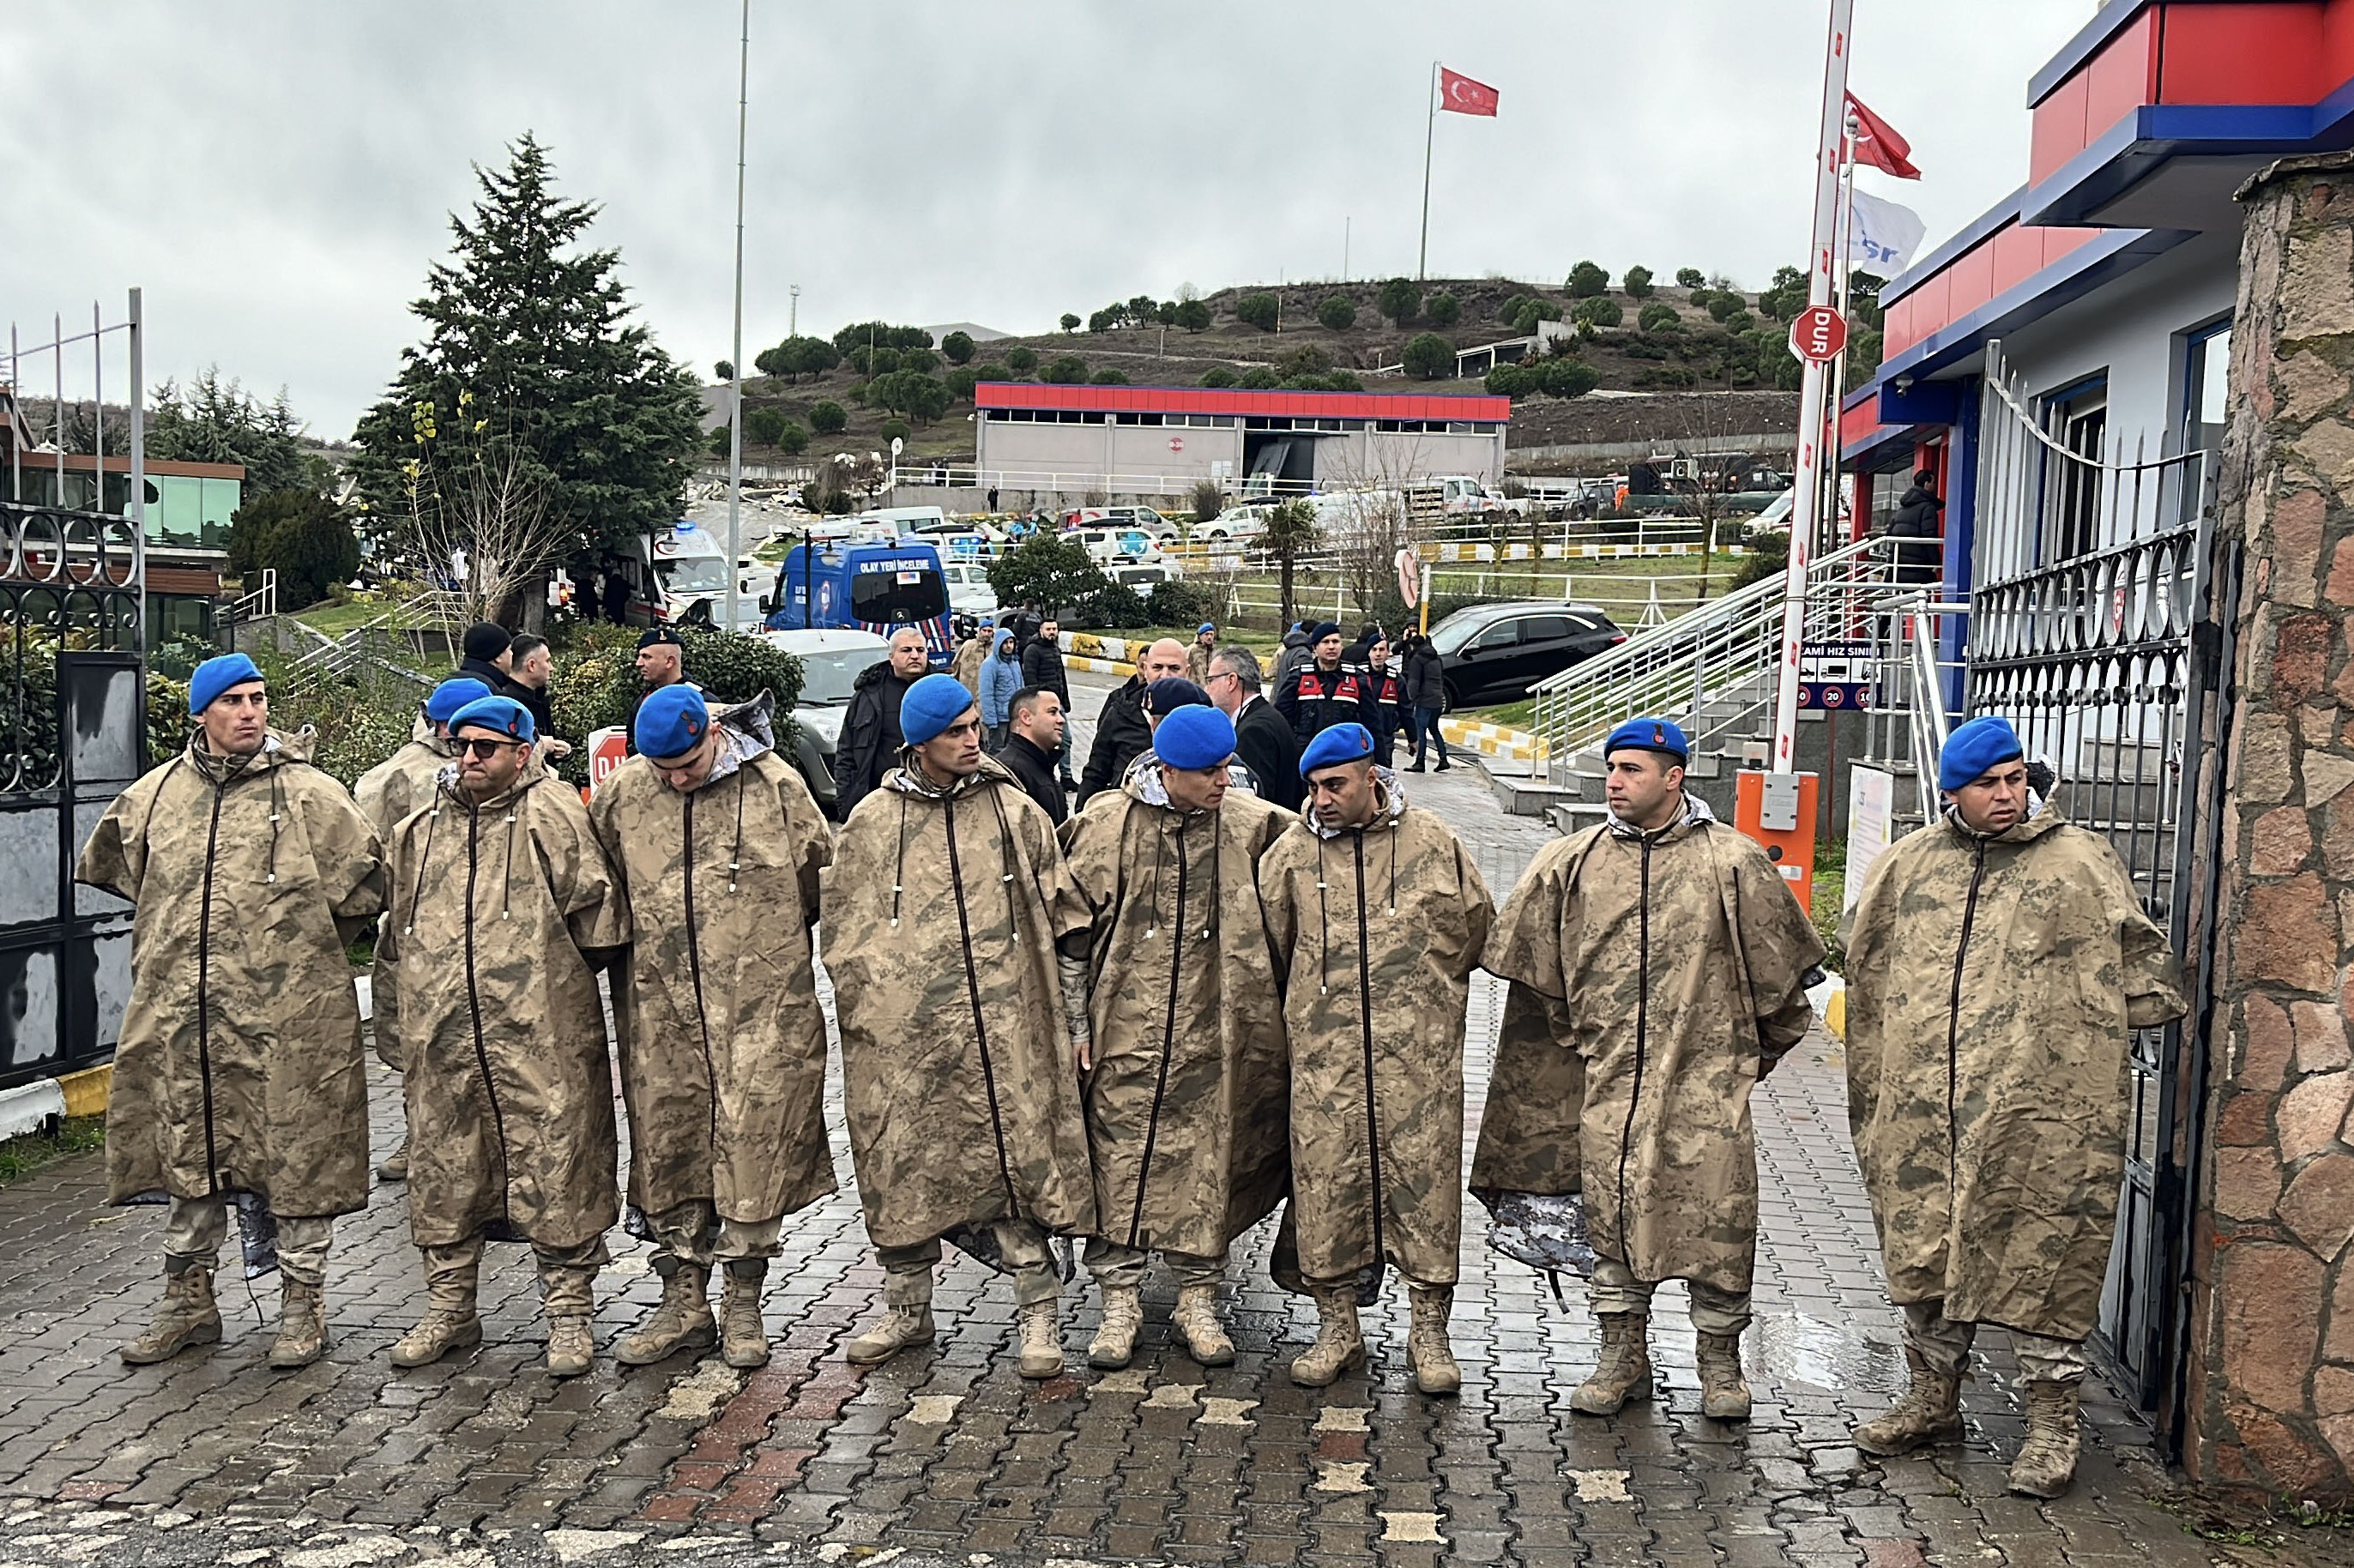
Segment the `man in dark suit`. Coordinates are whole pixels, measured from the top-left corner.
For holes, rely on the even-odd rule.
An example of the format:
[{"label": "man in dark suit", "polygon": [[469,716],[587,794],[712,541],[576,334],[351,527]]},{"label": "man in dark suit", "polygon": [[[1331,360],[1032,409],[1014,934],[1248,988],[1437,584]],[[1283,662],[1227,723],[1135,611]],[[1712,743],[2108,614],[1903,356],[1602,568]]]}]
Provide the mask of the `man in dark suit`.
[{"label": "man in dark suit", "polygon": [[1025,686],[1010,698],[1008,734],[995,759],[1011,771],[1025,791],[1059,828],[1068,816],[1068,807],[1055,770],[1066,720],[1060,697],[1050,689]]},{"label": "man in dark suit", "polygon": [[1291,726],[1263,694],[1261,668],[1254,652],[1239,644],[1225,644],[1213,652],[1206,689],[1214,703],[1235,721],[1237,757],[1252,776],[1254,789],[1262,799],[1293,811],[1300,810],[1304,789],[1298,771],[1299,746]]}]

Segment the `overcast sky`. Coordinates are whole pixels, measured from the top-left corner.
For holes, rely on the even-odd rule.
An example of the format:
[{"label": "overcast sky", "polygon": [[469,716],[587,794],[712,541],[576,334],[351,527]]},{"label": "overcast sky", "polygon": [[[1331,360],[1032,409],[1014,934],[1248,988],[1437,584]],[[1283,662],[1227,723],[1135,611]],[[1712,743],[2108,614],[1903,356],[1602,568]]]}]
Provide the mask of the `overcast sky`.
[{"label": "overcast sky", "polygon": [[[1704,268],[1752,288],[1805,251],[1826,0],[753,0],[745,318],[746,353],[785,335],[789,282],[801,283],[801,328],[823,334],[852,319],[968,320],[1023,333],[1129,295],[1341,273],[1344,219],[1353,277],[1413,271],[1428,83],[1433,57],[1500,90],[1499,119],[1438,116],[1430,229],[1432,275],[1505,274],[1557,283],[1574,261]],[[339,439],[386,385],[417,325],[406,308],[473,189],[469,161],[493,163],[526,127],[550,146],[562,189],[603,203],[594,239],[620,249],[634,299],[663,344],[705,373],[728,348],[739,8],[728,0],[414,0],[368,6],[292,0],[57,0],[0,7],[0,145],[5,155],[0,307],[24,325],[144,286],[150,383],[213,364],[265,391],[284,384],[318,434]],[[1938,240],[2023,182],[2028,150],[2024,81],[2092,13],[2091,0],[1858,0],[1853,89],[1913,142],[1923,182],[1864,181],[1916,207]]]}]

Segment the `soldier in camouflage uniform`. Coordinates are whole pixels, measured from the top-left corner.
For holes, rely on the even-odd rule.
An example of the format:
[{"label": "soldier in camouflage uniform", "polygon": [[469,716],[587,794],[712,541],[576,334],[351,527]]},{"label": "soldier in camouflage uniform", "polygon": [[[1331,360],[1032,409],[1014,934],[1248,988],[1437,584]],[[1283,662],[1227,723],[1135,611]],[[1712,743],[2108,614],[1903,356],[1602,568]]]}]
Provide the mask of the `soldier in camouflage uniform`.
[{"label": "soldier in camouflage uniform", "polygon": [[2073,825],[2030,787],[2023,748],[2007,720],[1987,716],[1957,727],[1943,752],[1940,783],[1949,804],[1940,821],[1896,843],[1873,865],[1850,925],[1847,1005],[1850,1128],[1877,1224],[1892,1300],[1903,1311],[1910,1385],[1893,1410],[1857,1428],[1858,1446],[1880,1456],[1961,1436],[1958,1394],[1978,1324],[2008,1327],[2023,1378],[2030,1428],[2009,1476],[2014,1491],[2049,1499],[2068,1489],[2078,1456],[2078,1403],[2112,1243],[2126,1151],[2130,1031],[2159,1026],[2185,1011],[2178,966],[2165,935],[2147,915],[2106,838]]},{"label": "soldier in camouflage uniform", "polygon": [[838,838],[825,893],[822,953],[837,995],[849,1133],[865,1222],[885,1273],[884,1315],[844,1348],[849,1361],[869,1365],[934,1337],[931,1288],[942,1237],[1002,1261],[1014,1277],[1024,1377],[1051,1378],[1064,1368],[1056,1318],[1060,1285],[1047,1237],[1095,1230],[1094,1194],[1074,1054],[1088,1025],[1065,1012],[1055,956],[1086,957],[1088,910],[1072,885],[1048,819],[1005,768],[981,754],[979,706],[953,675],[932,674],[910,684],[898,714],[907,745],[877,789],[857,803]]},{"label": "soldier in camouflage uniform", "polygon": [[1455,1393],[1461,1381],[1446,1332],[1459,1262],[1464,1033],[1469,986],[1495,913],[1487,889],[1463,844],[1435,814],[1408,805],[1363,726],[1341,724],[1319,733],[1299,764],[1310,791],[1307,810],[1260,862],[1261,903],[1283,982],[1291,1071],[1290,1132],[1293,1193],[1286,1228],[1296,1233],[1297,1273],[1319,1306],[1318,1340],[1289,1369],[1295,1383],[1321,1387],[1366,1357],[1356,1312],[1360,1284],[1393,1264],[1407,1283],[1413,1319],[1407,1351],[1423,1393]]},{"label": "soldier in camouflage uniform", "polygon": [[[1643,717],[1617,727],[1605,744],[1610,819],[1541,851],[1506,904],[1483,964],[1542,1003],[1549,1029],[1508,1031],[1494,1072],[1472,1185],[1556,1192],[1582,1188],[1595,1264],[1590,1294],[1603,1340],[1596,1371],[1570,1397],[1573,1410],[1605,1415],[1653,1389],[1646,1331],[1651,1296],[1660,1280],[1688,1281],[1706,1415],[1744,1420],[1752,1407],[1739,1352],[1748,1321],[1757,1222],[1757,1181],[1750,1100],[1753,1087],[1812,1026],[1806,987],[1819,979],[1824,946],[1785,882],[1755,842],[1714,821],[1704,802],[1682,790],[1685,737],[1673,723]],[[1582,1097],[1580,1107],[1534,1107],[1569,1093]],[[1583,1074],[1566,1071],[1561,1054],[1578,1057]]]},{"label": "soldier in camouflage uniform", "polygon": [[[389,843],[399,822],[432,799],[439,773],[451,764],[454,752],[448,736],[448,719],[475,699],[493,694],[489,685],[468,676],[441,681],[423,702],[410,738],[389,758],[360,777],[354,789],[355,801],[370,821],[381,843]],[[372,1030],[377,1058],[397,1073],[404,1060],[392,1022],[398,1012],[397,977],[389,964],[376,969],[372,978]],[[401,1141],[376,1170],[379,1181],[405,1181],[408,1164],[406,1129]],[[380,939],[388,913],[379,922]]]},{"label": "soldier in camouflage uniform", "polygon": [[1279,1202],[1288,1180],[1288,1081],[1280,1003],[1257,896],[1258,860],[1294,818],[1280,809],[1227,789],[1235,735],[1230,719],[1212,706],[1178,707],[1157,724],[1153,749],[1064,831],[1071,874],[1094,913],[1089,958],[1066,966],[1089,1021],[1093,1049],[1082,1055],[1098,1226],[1086,1256],[1105,1299],[1100,1330],[1089,1350],[1090,1364],[1109,1370],[1128,1365],[1140,1323],[1147,1249],[1159,1249],[1181,1285],[1172,1321],[1203,1365],[1230,1364],[1235,1352],[1215,1310],[1229,1242]]},{"label": "soldier in camouflage uniform", "polygon": [[232,653],[200,663],[189,683],[196,730],[185,752],[136,781],[111,804],[80,856],[76,879],[135,903],[131,992],[114,1059],[106,1140],[109,1202],[167,1201],[164,1299],[153,1326],[120,1351],[130,1364],[153,1363],[223,1335],[212,1282],[231,1203],[258,1208],[261,1230],[274,1214],[282,1312],[269,1364],[286,1369],[314,1361],[326,1345],[323,1282],[334,1217],[366,1205],[367,1128],[361,1019],[345,948],[384,906],[384,882],[377,838],[338,783],[309,764],[311,735],[270,731],[263,678],[248,657]]},{"label": "soldier in camouflage uniform", "polygon": [[[701,693],[680,683],[649,694],[633,721],[638,752],[599,788],[589,811],[599,842],[625,884],[636,938],[615,1005],[631,1138],[629,1194],[633,1229],[644,1225],[663,1247],[652,1265],[664,1280],[664,1301],[646,1324],[615,1348],[623,1364],[647,1364],[720,1340],[729,1366],[758,1367],[769,1359],[759,1294],[786,1216],[832,1192],[835,1185],[822,1114],[827,1039],[811,963],[821,873],[831,858],[832,833],[798,771],[774,751],[771,694],[712,713]],[[723,1307],[716,1325],[706,1295],[714,1263],[724,1266]]]},{"label": "soldier in camouflage uniform", "polygon": [[585,1372],[592,1363],[592,1278],[607,1257],[603,1236],[618,1215],[616,1130],[608,1035],[595,973],[630,940],[629,909],[575,789],[545,772],[531,753],[535,726],[527,710],[508,697],[490,697],[463,707],[451,720],[459,759],[440,775],[434,801],[403,821],[390,847],[392,924],[377,960],[398,969],[398,1034],[408,1055],[403,1095],[414,1140],[408,1191],[412,1238],[422,1253],[429,1298],[427,1315],[391,1351],[396,1366],[419,1366],[482,1341],[477,1280],[485,1240],[528,1242],[535,1251],[548,1328],[547,1371],[559,1377]]}]

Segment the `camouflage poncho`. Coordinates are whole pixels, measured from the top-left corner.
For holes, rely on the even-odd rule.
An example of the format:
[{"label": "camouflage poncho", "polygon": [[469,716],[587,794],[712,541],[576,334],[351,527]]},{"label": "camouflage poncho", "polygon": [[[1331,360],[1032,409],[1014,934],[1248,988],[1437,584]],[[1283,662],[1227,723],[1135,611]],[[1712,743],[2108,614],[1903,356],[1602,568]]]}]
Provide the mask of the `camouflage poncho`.
[{"label": "camouflage poncho", "polygon": [[722,1218],[756,1222],[799,1210],[835,1190],[822,1114],[827,1039],[811,964],[821,871],[831,858],[832,833],[798,773],[773,752],[767,697],[712,714],[726,746],[708,779],[690,794],[678,793],[642,758],[630,758],[599,787],[589,811],[599,840],[625,883],[635,937],[616,1010],[631,1138],[630,1203],[642,1214],[662,1214],[692,1199],[708,1200]]},{"label": "camouflage poncho", "polygon": [[[454,753],[431,723],[421,716],[415,721],[410,740],[357,780],[354,792],[355,803],[369,820],[381,843],[389,844],[399,822],[431,800],[439,773],[451,764]],[[403,1059],[392,1023],[398,1011],[398,979],[392,965],[379,965],[371,975],[372,1032],[376,1055],[387,1066],[399,1071]]]},{"label": "camouflage poncho", "polygon": [[1257,861],[1293,820],[1290,813],[1234,790],[1216,812],[1181,812],[1169,806],[1156,760],[1149,757],[1119,791],[1103,794],[1064,829],[1072,877],[1095,914],[1089,975],[1094,1067],[1085,1090],[1099,1234],[1120,1245],[1212,1257],[1282,1198],[1288,1171],[1287,1065],[1280,1003],[1257,896]]},{"label": "camouflage poncho", "polygon": [[412,1153],[408,1189],[412,1236],[419,1246],[451,1245],[477,1234],[562,1248],[594,1241],[617,1218],[617,1139],[608,1036],[594,968],[630,939],[630,913],[574,787],[533,770],[511,791],[476,806],[460,790],[453,768],[442,775],[431,803],[402,821],[390,850],[392,923],[377,962],[398,968],[398,1032],[409,1056],[403,1084]]},{"label": "camouflage poncho", "polygon": [[[1802,1040],[1813,1020],[1804,989],[1824,956],[1819,938],[1760,845],[1712,819],[1695,796],[1682,816],[1652,833],[1609,822],[1546,846],[1532,862],[1503,908],[1484,967],[1547,1001],[1548,1029],[1509,1031],[1500,1044],[1470,1184],[1480,1191],[1584,1192],[1586,1224],[1596,1255],[1621,1260],[1643,1281],[1681,1278],[1738,1293],[1752,1288],[1758,1190],[1749,1097],[1762,1066]],[[1560,1104],[1580,1076],[1557,1058],[1573,1053],[1583,1065],[1583,1106]]]},{"label": "camouflage poncho", "polygon": [[368,1194],[366,1106],[361,1023],[345,942],[363,932],[385,903],[378,840],[338,782],[309,765],[311,735],[272,732],[251,759],[218,759],[191,748],[136,781],[110,805],[80,856],[76,879],[134,902],[131,993],[114,1060],[106,1139],[109,1201],[251,1192],[281,1216],[326,1217],[362,1209]]},{"label": "camouflage poncho", "polygon": [[1299,1271],[1309,1282],[1341,1282],[1385,1261],[1421,1284],[1449,1285],[1458,1277],[1460,1229],[1464,1033],[1469,988],[1495,910],[1467,849],[1436,815],[1406,805],[1389,770],[1380,769],[1380,807],[1365,829],[1320,828],[1311,812],[1287,831],[1260,863],[1263,910],[1282,973],[1291,1070],[1291,1160]]},{"label": "camouflage poncho", "polygon": [[2186,1010],[2168,937],[2146,916],[2110,843],[2049,808],[1991,839],[1947,818],[1897,842],[1874,865],[1850,920],[1847,1001],[1850,1129],[1878,1226],[1892,1299],[1899,1305],[1942,1298],[1946,1318],[2081,1340],[2094,1329],[2111,1247],[2126,1150],[2128,1031],[2161,1024]]},{"label": "camouflage poncho", "polygon": [[907,755],[855,809],[839,834],[826,883],[822,949],[835,988],[850,1141],[869,1234],[877,1246],[916,1245],[970,1224],[1023,1217],[1061,1234],[1095,1230],[1093,1187],[1073,1048],[1063,1018],[1054,946],[1088,923],[1046,817],[1005,768],[984,758],[981,770],[943,791],[919,777]]}]

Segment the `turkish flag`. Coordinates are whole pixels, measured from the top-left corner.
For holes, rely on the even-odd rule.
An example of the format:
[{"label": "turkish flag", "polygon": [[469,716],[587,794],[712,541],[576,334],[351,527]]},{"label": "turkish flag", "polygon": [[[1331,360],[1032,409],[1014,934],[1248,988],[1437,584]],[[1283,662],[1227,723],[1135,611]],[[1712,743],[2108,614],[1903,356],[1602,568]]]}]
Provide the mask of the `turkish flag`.
[{"label": "turkish flag", "polygon": [[1439,71],[1441,101],[1439,107],[1444,110],[1469,115],[1493,117],[1498,116],[1500,96],[1499,90],[1442,67]]},{"label": "turkish flag", "polygon": [[1922,172],[1909,161],[1910,145],[1898,132],[1850,92],[1845,100],[1857,122],[1853,142],[1855,161],[1903,179],[1919,179]]}]

